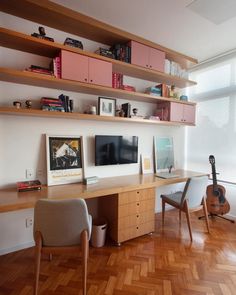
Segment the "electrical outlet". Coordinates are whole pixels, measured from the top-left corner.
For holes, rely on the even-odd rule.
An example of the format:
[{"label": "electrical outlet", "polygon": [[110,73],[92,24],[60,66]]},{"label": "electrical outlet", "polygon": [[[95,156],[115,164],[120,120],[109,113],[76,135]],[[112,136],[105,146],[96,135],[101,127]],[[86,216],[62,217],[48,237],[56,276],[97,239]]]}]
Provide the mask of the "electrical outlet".
[{"label": "electrical outlet", "polygon": [[26,179],[32,179],[33,175],[33,170],[31,169],[26,169]]},{"label": "electrical outlet", "polygon": [[31,217],[27,218],[26,218],[25,222],[26,228],[28,228],[32,226],[33,224],[33,218]]}]

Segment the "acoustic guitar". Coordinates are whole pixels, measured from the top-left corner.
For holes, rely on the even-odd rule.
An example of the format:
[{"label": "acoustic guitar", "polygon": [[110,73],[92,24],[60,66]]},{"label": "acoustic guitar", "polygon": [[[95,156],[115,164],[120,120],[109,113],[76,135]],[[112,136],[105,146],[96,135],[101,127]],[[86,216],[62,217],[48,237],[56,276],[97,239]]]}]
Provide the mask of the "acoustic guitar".
[{"label": "acoustic guitar", "polygon": [[222,215],[228,213],[230,210],[230,206],[228,202],[225,197],[225,192],[226,192],[225,188],[221,185],[218,185],[217,182],[215,164],[215,159],[213,155],[209,155],[209,161],[211,165],[212,169],[212,172],[213,184],[207,186],[207,198],[206,200],[208,212],[211,214]]}]

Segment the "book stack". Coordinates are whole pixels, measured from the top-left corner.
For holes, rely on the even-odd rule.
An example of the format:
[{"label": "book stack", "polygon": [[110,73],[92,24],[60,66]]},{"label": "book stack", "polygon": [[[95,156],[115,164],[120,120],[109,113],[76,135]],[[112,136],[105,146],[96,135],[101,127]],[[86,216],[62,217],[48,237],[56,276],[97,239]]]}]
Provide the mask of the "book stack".
[{"label": "book stack", "polygon": [[123,74],[119,73],[117,73],[113,72],[112,75],[112,86],[113,88],[117,88],[119,89],[123,87]]},{"label": "book stack", "polygon": [[73,112],[73,100],[68,98],[70,97],[63,94],[62,93],[59,97],[60,101],[61,99],[62,105],[63,107],[65,112]]},{"label": "book stack", "polygon": [[34,180],[30,181],[27,181],[17,182],[17,188],[18,192],[28,191],[35,190],[41,190],[41,188],[42,186],[40,181],[38,180]]},{"label": "book stack", "polygon": [[57,98],[42,97],[40,102],[41,106],[41,109],[47,111],[52,111],[65,112],[65,110],[62,102],[61,99]]},{"label": "book stack", "polygon": [[165,97],[169,97],[169,87],[165,84],[159,84],[154,87],[160,89],[160,96]]},{"label": "book stack", "polygon": [[136,90],[136,88],[130,85],[122,85],[121,89],[128,91],[132,91],[135,92]]},{"label": "book stack", "polygon": [[109,49],[99,47],[95,52],[97,54],[110,58],[115,59],[115,56],[113,52]]},{"label": "book stack", "polygon": [[127,44],[114,44],[110,49],[113,53],[115,57],[115,59],[128,63],[131,63],[131,47]]},{"label": "book stack", "polygon": [[49,75],[52,76],[53,74],[52,70],[49,68],[47,68],[35,65],[32,65],[24,70],[28,71],[33,72],[41,74]]},{"label": "book stack", "polygon": [[62,57],[58,56],[54,58],[53,59],[50,65],[50,68],[53,73],[53,74],[55,77],[60,79],[61,77],[61,58]]}]

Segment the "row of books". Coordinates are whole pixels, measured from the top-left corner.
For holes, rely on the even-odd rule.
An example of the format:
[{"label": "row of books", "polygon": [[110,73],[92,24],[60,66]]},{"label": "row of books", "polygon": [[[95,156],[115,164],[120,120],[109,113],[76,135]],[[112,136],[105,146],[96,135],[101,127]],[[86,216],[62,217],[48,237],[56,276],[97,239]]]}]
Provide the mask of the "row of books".
[{"label": "row of books", "polygon": [[60,79],[61,77],[61,57],[59,56],[57,56],[53,58],[50,65],[50,68],[53,73],[53,74],[55,77]]},{"label": "row of books", "polygon": [[114,88],[118,88],[118,89],[122,88],[123,84],[123,74],[114,72],[112,74],[112,87]]},{"label": "row of books", "polygon": [[131,63],[131,47],[127,44],[121,44],[120,43],[113,45],[110,49],[110,51],[112,51],[114,55],[115,59],[128,63]]},{"label": "row of books", "polygon": [[160,96],[165,97],[169,97],[170,95],[170,91],[169,87],[166,84],[162,83],[164,84],[159,84],[155,86],[153,86],[146,88],[145,94],[146,93],[152,95]]},{"label": "row of books", "polygon": [[24,70],[37,73],[42,74],[53,76],[53,71],[49,68],[47,68],[35,65],[32,65]]},{"label": "row of books", "polygon": [[61,94],[58,98],[42,97],[40,102],[41,106],[41,109],[47,111],[68,112],[72,112],[73,110],[73,100],[69,99],[69,96],[68,96]]},{"label": "row of books", "polygon": [[164,68],[165,73],[170,75],[177,76],[183,78],[188,79],[188,72],[184,69],[180,68],[182,67],[177,63],[173,61],[171,61],[167,59],[165,59],[165,70]]}]

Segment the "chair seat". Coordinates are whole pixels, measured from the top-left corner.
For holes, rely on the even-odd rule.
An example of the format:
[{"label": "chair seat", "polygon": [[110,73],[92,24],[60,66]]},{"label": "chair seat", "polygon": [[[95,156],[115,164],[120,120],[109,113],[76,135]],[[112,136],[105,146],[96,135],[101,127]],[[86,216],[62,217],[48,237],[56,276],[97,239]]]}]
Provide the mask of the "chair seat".
[{"label": "chair seat", "polygon": [[179,191],[176,192],[171,194],[165,195],[161,195],[161,198],[170,200],[178,205],[182,204],[181,203],[181,199],[182,199],[183,192]]}]

